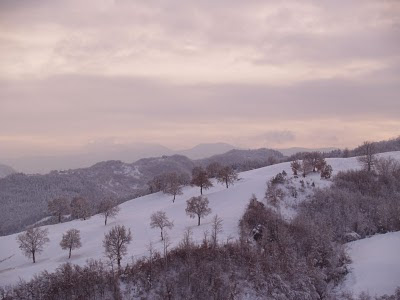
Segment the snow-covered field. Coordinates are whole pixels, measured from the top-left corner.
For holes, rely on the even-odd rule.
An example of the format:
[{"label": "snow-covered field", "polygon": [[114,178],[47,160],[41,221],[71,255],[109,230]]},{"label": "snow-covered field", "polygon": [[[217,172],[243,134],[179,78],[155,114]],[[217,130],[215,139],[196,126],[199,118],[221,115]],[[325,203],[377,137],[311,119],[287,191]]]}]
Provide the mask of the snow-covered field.
[{"label": "snow-covered field", "polygon": [[[73,263],[83,265],[89,259],[105,259],[103,251],[102,242],[105,233],[109,231],[111,227],[117,224],[124,225],[132,230],[133,239],[128,249],[128,255],[124,258],[123,263],[130,261],[132,257],[137,258],[146,255],[148,246],[151,241],[153,246],[161,250],[160,231],[150,228],[150,216],[154,211],[162,210],[166,212],[168,217],[174,221],[175,226],[168,233],[173,247],[179,243],[186,228],[190,227],[193,231],[193,240],[200,241],[203,237],[203,232],[210,229],[211,217],[216,214],[223,218],[223,239],[238,237],[238,222],[253,192],[261,201],[264,197],[267,180],[283,170],[292,175],[289,162],[275,165],[238,174],[241,179],[233,186],[227,189],[222,185],[214,182],[214,187],[205,191],[204,195],[208,197],[212,213],[203,220],[201,226],[197,226],[197,219],[191,219],[185,214],[186,200],[193,196],[198,196],[200,192],[198,187],[185,187],[182,195],[178,196],[174,204],[171,196],[160,193],[153,194],[131,200],[120,205],[121,210],[116,219],[111,219],[105,227],[103,217],[96,215],[85,221],[77,220],[55,225],[45,226],[49,231],[50,242],[45,247],[43,253],[37,256],[37,261],[34,265],[31,260],[25,257],[18,248],[16,240],[16,234],[0,237],[0,261],[5,259],[0,265],[0,285],[14,284],[21,278],[26,280],[31,278],[35,273],[45,270],[52,271],[60,264],[69,261]],[[71,259],[69,260],[67,251],[62,251],[59,245],[63,233],[72,228],[81,230],[82,248],[73,251]],[[336,158],[327,160],[332,166],[335,173],[339,171],[360,168],[356,158]],[[319,175],[312,175],[306,179],[314,181],[317,188],[328,185],[330,181],[320,180]],[[352,283],[353,288],[358,288],[357,268],[362,264],[362,259],[359,264],[354,264],[355,279]],[[391,156],[400,160],[400,152],[382,154],[386,156]],[[284,207],[282,212],[290,217],[292,210]],[[352,251],[352,259],[357,262],[358,251]],[[376,270],[385,271],[385,266]]]},{"label": "snow-covered field", "polygon": [[396,287],[400,287],[400,232],[392,232],[352,242],[348,244],[348,252],[353,261],[351,265],[351,272],[346,278],[343,289],[351,291],[355,296],[362,292],[366,292],[373,296],[381,296],[385,294],[394,294]]}]

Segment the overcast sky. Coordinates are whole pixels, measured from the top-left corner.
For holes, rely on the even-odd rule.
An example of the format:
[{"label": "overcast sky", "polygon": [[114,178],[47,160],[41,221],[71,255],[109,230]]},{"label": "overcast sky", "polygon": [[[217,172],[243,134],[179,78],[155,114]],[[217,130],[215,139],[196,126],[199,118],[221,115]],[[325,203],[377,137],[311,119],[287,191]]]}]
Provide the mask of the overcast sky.
[{"label": "overcast sky", "polygon": [[145,142],[162,144],[174,149],[189,147],[202,142],[226,142],[243,147],[291,147],[355,146],[365,140],[378,140],[400,136],[400,1],[378,1],[323,0],[308,1],[208,0],[84,0],[59,1],[53,0],[0,0],[0,157],[42,153],[51,154],[76,150],[93,141],[111,141],[119,143]]}]

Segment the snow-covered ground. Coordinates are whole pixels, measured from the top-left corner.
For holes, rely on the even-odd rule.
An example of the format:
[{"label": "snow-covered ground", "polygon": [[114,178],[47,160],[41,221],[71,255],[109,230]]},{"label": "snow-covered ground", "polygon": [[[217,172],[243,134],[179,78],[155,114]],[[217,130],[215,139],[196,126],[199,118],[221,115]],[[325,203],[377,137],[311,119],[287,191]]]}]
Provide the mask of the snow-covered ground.
[{"label": "snow-covered ground", "polygon": [[[284,170],[291,175],[290,163],[283,163],[275,165],[238,174],[241,179],[233,186],[227,189],[222,184],[214,183],[214,187],[205,191],[204,195],[208,197],[212,213],[203,220],[201,226],[197,226],[197,219],[191,219],[185,214],[186,200],[193,196],[198,196],[200,191],[198,187],[185,187],[182,195],[178,196],[174,204],[171,196],[160,193],[153,194],[131,200],[120,205],[121,210],[116,219],[111,219],[105,227],[103,217],[97,215],[85,221],[77,220],[55,225],[43,226],[49,230],[50,243],[45,246],[43,253],[37,256],[37,261],[34,265],[31,260],[25,257],[18,248],[16,240],[16,234],[0,237],[0,285],[12,284],[17,282],[19,278],[29,279],[36,273],[44,270],[53,271],[62,263],[69,261],[73,263],[83,265],[89,259],[105,259],[103,251],[102,242],[105,233],[109,231],[111,227],[117,224],[124,225],[132,230],[133,239],[128,248],[128,255],[124,258],[123,263],[130,261],[132,257],[137,258],[146,255],[149,243],[161,250],[162,246],[159,230],[149,228],[150,216],[154,211],[162,210],[166,212],[168,217],[174,221],[175,226],[168,233],[173,247],[177,245],[181,239],[185,228],[190,227],[193,231],[193,237],[195,241],[200,241],[203,237],[203,232],[210,229],[211,217],[216,214],[223,218],[223,239],[238,237],[238,222],[253,192],[261,201],[265,196],[266,182],[278,173]],[[71,259],[69,260],[67,251],[62,251],[59,245],[63,233],[72,228],[81,230],[82,248],[73,251]],[[339,171],[360,168],[356,158],[336,158],[327,160],[332,166],[335,173]],[[318,175],[307,176],[307,180],[315,182],[316,188],[328,185],[329,181],[321,180]],[[282,212],[289,217],[293,212],[290,207],[283,207]],[[382,154],[400,159],[400,152]]]},{"label": "snow-covered ground", "polygon": [[351,291],[355,296],[362,292],[366,292],[373,296],[381,296],[385,294],[389,295],[394,294],[396,287],[400,287],[400,232],[393,232],[374,236],[369,238],[352,242],[348,244],[348,253],[352,259],[351,270],[350,274],[346,278],[342,290],[347,291]]}]

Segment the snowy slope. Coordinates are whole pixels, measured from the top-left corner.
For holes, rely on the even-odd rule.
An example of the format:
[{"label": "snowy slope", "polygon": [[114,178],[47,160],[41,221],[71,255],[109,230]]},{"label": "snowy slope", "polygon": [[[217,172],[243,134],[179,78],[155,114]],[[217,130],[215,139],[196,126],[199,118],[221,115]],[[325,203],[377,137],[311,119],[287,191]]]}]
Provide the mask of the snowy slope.
[{"label": "snowy slope", "polygon": [[[0,260],[7,259],[0,263],[0,286],[17,282],[19,278],[28,279],[36,273],[46,269],[51,272],[60,264],[68,261],[66,251],[61,250],[59,243],[64,232],[71,228],[76,228],[80,230],[83,247],[74,251],[70,261],[75,264],[84,264],[89,259],[104,259],[102,241],[105,233],[113,226],[117,224],[125,225],[131,229],[133,236],[133,240],[128,249],[128,256],[124,258],[123,264],[130,261],[131,257],[136,258],[146,255],[146,249],[151,241],[155,247],[161,249],[161,243],[158,230],[150,228],[149,223],[150,214],[158,210],[164,210],[175,223],[174,228],[168,232],[172,243],[172,247],[178,244],[186,227],[190,226],[193,230],[193,236],[195,240],[200,241],[205,230],[210,229],[210,223],[213,215],[217,214],[223,218],[224,240],[230,236],[234,238],[238,236],[238,222],[253,192],[259,199],[263,199],[266,187],[266,181],[283,170],[291,175],[290,163],[283,163],[246,172],[240,173],[240,181],[228,189],[217,183],[203,194],[209,198],[212,213],[202,220],[202,225],[198,227],[196,219],[191,219],[185,214],[186,200],[193,196],[199,195],[199,189],[195,187],[185,187],[183,195],[178,196],[174,204],[171,196],[160,193],[153,194],[131,200],[120,205],[121,210],[116,219],[110,220],[108,225],[104,227],[104,220],[99,216],[94,216],[87,221],[75,220],[67,223],[45,226],[49,231],[50,243],[46,245],[44,252],[37,257],[37,263],[33,264],[30,259],[23,256],[16,243],[17,234],[0,237]],[[326,160],[333,166],[334,173],[343,170],[360,168],[356,158],[338,158]],[[318,175],[314,175],[308,180],[314,180],[316,187],[330,184],[325,180],[320,180]],[[400,159],[400,152],[382,154],[386,156],[392,156]]]},{"label": "snowy slope", "polygon": [[348,252],[352,260],[352,264],[350,265],[351,271],[347,276],[342,290],[347,291],[351,291],[355,296],[364,291],[368,293],[372,296],[381,296],[385,294],[394,294],[396,287],[400,287],[400,231],[379,235],[349,243],[348,246]]}]

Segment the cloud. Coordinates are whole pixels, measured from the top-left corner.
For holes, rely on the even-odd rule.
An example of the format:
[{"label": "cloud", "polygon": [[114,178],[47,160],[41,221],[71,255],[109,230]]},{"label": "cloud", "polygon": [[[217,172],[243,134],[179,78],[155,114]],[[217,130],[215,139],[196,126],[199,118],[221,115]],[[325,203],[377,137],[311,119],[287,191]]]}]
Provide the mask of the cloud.
[{"label": "cloud", "polygon": [[203,142],[240,140],[244,136],[260,138],[245,141],[246,147],[261,144],[287,145],[312,143],[322,146],[354,144],[366,137],[381,139],[395,133],[399,129],[400,59],[400,5],[398,1],[317,1],[313,0],[276,2],[259,0],[241,1],[150,0],[146,1],[109,0],[65,1],[39,0],[16,1],[4,0],[0,2],[0,139],[8,144],[7,149],[16,149],[12,145],[18,141],[34,145],[63,149],[85,144],[90,140],[111,136],[117,139],[163,143],[173,147],[184,147]]},{"label": "cloud", "polygon": [[292,132],[288,130],[285,130],[281,131],[269,131],[265,133],[258,137],[262,140],[264,140],[266,144],[281,144],[289,142],[293,142],[295,139],[295,134]]},{"label": "cloud", "polygon": [[290,1],[283,3],[260,1],[167,1],[74,1],[63,2],[42,0],[38,1],[3,1],[0,14],[3,24],[0,34],[5,45],[0,54],[3,58],[2,75],[6,77],[36,76],[43,77],[67,73],[93,75],[147,77],[173,81],[177,83],[187,82],[284,83],[335,77],[356,77],[388,66],[398,59],[399,47],[399,18],[400,6],[393,1],[344,1],[334,7],[325,1]]}]

